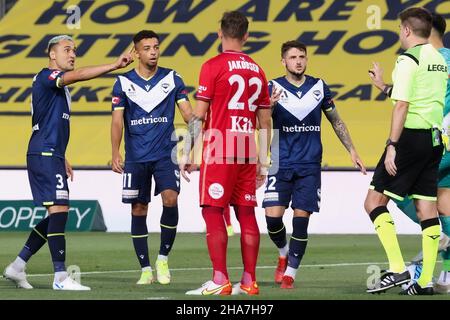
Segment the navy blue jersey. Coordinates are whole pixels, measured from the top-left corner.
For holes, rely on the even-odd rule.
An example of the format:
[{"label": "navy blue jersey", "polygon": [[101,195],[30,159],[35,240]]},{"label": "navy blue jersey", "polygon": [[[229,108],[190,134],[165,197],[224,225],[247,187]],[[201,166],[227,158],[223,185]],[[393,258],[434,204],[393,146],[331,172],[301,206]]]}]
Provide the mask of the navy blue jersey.
[{"label": "navy blue jersey", "polygon": [[118,77],[113,87],[112,110],[124,109],[125,145],[125,162],[143,162],[159,160],[164,157],[170,157],[172,149],[176,146],[176,141],[171,137],[174,130],[174,123],[175,104],[188,99],[184,83],[181,78],[174,70],[158,67],[157,71],[154,76],[147,80],[138,75],[134,69]]},{"label": "navy blue jersey", "polygon": [[29,142],[27,154],[32,155],[57,156],[61,158],[65,158],[65,153],[69,139],[70,125],[69,126],[70,114],[70,107],[71,99],[69,91],[66,87],[59,87],[61,77],[64,73],[61,71],[44,68],[34,77],[32,87],[32,101],[31,105],[32,117],[32,134]]},{"label": "navy blue jersey", "polygon": [[271,148],[272,162],[277,164],[281,168],[294,168],[300,165],[303,167],[320,167],[322,158],[321,129],[321,119],[322,111],[327,112],[333,110],[335,107],[328,87],[323,80],[309,76],[306,76],[305,82],[299,87],[291,83],[284,77],[274,79],[269,82],[269,90],[271,93],[274,87],[282,91],[280,99],[273,109],[272,117],[273,119],[273,128],[278,129],[279,139],[274,139]]}]

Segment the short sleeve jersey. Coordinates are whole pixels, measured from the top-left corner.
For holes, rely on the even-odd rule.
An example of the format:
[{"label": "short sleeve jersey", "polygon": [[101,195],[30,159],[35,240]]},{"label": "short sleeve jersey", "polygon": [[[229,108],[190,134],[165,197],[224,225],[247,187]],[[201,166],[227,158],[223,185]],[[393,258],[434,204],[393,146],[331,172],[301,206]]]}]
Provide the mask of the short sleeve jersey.
[{"label": "short sleeve jersey", "polygon": [[256,109],[261,108],[270,108],[270,102],[267,82],[264,72],[261,67],[243,52],[229,51],[224,52],[209,60],[202,65],[196,99],[211,102],[206,115],[204,142],[204,160],[215,158],[254,158],[256,149],[254,132],[256,127]]},{"label": "short sleeve jersey", "polygon": [[124,110],[125,162],[140,162],[155,161],[165,157],[170,157],[172,151],[176,146],[177,140],[173,137],[174,129],[175,104],[188,100],[188,93],[180,76],[173,70],[166,68],[158,67],[157,72],[149,79],[143,79],[134,69],[117,77],[113,89],[112,110]]},{"label": "short sleeve jersey", "polygon": [[443,116],[443,109],[447,86],[448,71],[447,64],[441,54],[430,44],[424,44],[410,48],[398,57],[392,76],[393,80],[393,87],[391,98],[395,101],[401,100],[409,103],[408,113],[404,124],[405,128],[418,129],[428,129],[434,126],[441,128]]},{"label": "short sleeve jersey", "polygon": [[280,98],[273,108],[272,116],[273,120],[274,136],[271,147],[271,155],[272,163],[277,164],[279,168],[286,169],[298,168],[299,165],[303,167],[320,167],[322,158],[321,127],[321,120],[322,112],[331,112],[335,107],[330,90],[323,80],[306,75],[305,82],[299,87],[289,82],[285,77],[281,77],[274,79],[269,82],[269,93],[275,88],[277,91],[281,91]]},{"label": "short sleeve jersey", "polygon": [[65,158],[65,152],[68,144],[70,132],[70,111],[71,97],[68,89],[61,85],[61,77],[65,73],[61,71],[44,68],[34,77],[32,87],[32,100],[31,104],[32,120],[32,134],[29,142],[27,154],[32,155],[54,156],[62,158]]}]

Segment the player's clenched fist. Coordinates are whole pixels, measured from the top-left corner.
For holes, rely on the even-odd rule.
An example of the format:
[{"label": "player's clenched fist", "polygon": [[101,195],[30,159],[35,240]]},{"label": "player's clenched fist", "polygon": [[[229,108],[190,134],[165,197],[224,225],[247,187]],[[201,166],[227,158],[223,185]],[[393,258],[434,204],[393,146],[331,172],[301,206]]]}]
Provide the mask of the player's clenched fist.
[{"label": "player's clenched fist", "polygon": [[133,62],[134,60],[133,55],[129,52],[121,55],[116,62],[117,69],[123,68],[127,66]]}]

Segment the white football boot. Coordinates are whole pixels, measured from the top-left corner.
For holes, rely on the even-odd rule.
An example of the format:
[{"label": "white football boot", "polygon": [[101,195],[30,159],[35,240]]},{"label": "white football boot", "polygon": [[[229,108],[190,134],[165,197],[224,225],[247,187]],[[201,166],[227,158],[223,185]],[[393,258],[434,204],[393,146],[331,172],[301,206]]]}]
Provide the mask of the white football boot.
[{"label": "white football boot", "polygon": [[6,279],[10,280],[15,283],[15,284],[18,288],[29,289],[33,289],[33,288],[27,280],[27,276],[26,275],[25,270],[18,271],[13,267],[13,263],[12,263],[8,265],[4,271],[3,275]]}]

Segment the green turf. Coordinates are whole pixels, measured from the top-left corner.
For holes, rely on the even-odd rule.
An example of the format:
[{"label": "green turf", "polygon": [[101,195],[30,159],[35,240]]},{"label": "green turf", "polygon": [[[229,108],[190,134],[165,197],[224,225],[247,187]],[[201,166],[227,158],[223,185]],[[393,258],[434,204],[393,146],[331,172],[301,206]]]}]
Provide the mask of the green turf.
[{"label": "green turf", "polygon": [[[138,286],[134,284],[139,278],[139,266],[132,247],[132,242],[128,234],[116,233],[68,233],[67,238],[67,266],[76,264],[81,268],[81,272],[100,272],[81,275],[82,283],[92,288],[91,292],[56,292],[51,290],[52,266],[47,245],[31,260],[28,266],[29,281],[36,288],[32,290],[20,290],[15,288],[12,283],[4,279],[0,279],[0,299],[134,299],[193,299],[183,293],[188,290],[197,288],[211,276],[210,263],[203,234],[178,234],[169,262],[172,273],[172,283],[168,285],[153,284],[149,286]],[[399,289],[395,288],[383,295],[370,295],[365,293],[366,282],[369,275],[367,269],[370,263],[385,262],[386,258],[376,235],[311,235],[306,253],[297,276],[296,288],[292,290],[282,290],[273,283],[273,272],[277,257],[277,252],[267,235],[262,235],[257,277],[261,292],[257,299],[265,300],[282,299],[422,299],[425,297],[402,297],[398,295]],[[17,254],[27,237],[27,233],[3,232],[0,236],[0,268],[4,268]],[[231,280],[237,282],[242,271],[239,244],[239,235],[235,235],[229,240],[228,263]],[[420,236],[400,236],[400,242],[405,258],[409,259],[417,253],[420,243]],[[151,260],[153,265],[159,246],[159,234],[150,234],[149,240]],[[205,297],[209,299],[253,299],[245,296],[230,297]],[[450,295],[437,295],[426,299],[449,299]],[[357,264],[361,265],[333,266],[330,264]],[[440,272],[441,264],[438,263],[435,274]],[[386,263],[379,266],[385,269]]]}]

